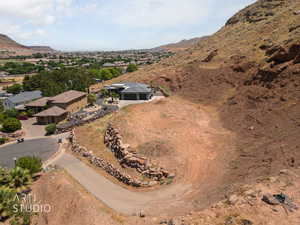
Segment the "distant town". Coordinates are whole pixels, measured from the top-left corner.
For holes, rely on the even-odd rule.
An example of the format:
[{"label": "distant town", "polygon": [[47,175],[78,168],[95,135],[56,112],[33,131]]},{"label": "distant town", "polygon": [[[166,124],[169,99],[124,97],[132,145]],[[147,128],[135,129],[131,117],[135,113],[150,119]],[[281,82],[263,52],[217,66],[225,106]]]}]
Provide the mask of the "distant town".
[{"label": "distant town", "polygon": [[100,52],[55,52],[57,51],[42,53],[38,52],[31,55],[25,55],[9,56],[4,54],[0,54],[0,73],[1,77],[12,75],[31,74],[45,70],[49,71],[64,68],[84,67],[89,69],[112,68],[119,68],[124,73],[125,73],[129,65],[134,65],[140,67],[158,62],[162,59],[173,55],[173,53],[169,51],[161,49],[157,49],[155,50],[134,50],[122,51]]}]

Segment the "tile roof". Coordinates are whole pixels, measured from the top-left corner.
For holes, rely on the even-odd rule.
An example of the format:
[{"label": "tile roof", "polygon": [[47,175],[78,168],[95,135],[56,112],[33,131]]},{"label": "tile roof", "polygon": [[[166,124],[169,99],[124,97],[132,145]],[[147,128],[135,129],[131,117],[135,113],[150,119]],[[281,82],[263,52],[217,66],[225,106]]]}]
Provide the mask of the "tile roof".
[{"label": "tile roof", "polygon": [[55,116],[60,116],[66,113],[67,113],[67,111],[57,106],[54,106],[50,108],[34,115],[36,117],[40,117]]},{"label": "tile roof", "polygon": [[25,106],[30,107],[44,107],[46,106],[49,99],[49,97],[45,97],[41,98],[37,100],[30,102],[26,104],[25,105]]},{"label": "tile roof", "polygon": [[38,90],[36,91],[20,92],[22,93],[18,94],[10,97],[7,99],[16,104],[18,103],[22,103],[27,102],[32,100],[37,99],[42,97],[42,92]]},{"label": "tile roof", "polygon": [[68,103],[74,100],[87,95],[85,92],[75,91],[76,90],[71,90],[66,92],[65,92],[58,95],[50,98],[49,101],[52,101],[52,103]]}]

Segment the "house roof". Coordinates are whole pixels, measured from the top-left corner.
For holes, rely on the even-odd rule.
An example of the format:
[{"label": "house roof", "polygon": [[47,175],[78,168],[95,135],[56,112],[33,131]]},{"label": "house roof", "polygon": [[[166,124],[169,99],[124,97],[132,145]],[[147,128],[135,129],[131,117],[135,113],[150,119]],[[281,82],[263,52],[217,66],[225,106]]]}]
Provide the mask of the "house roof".
[{"label": "house roof", "polygon": [[101,66],[106,67],[115,67],[115,64],[113,63],[105,63]]},{"label": "house roof", "polygon": [[37,100],[30,102],[24,105],[27,107],[44,107],[46,106],[49,99],[49,97],[44,97],[42,98],[41,98]]},{"label": "house roof", "polygon": [[34,91],[22,92],[19,94],[9,97],[8,100],[16,104],[18,103],[22,103],[27,102],[32,100],[37,99],[42,97],[42,95],[41,91],[37,90],[38,91]]},{"label": "house roof", "polygon": [[75,91],[76,90],[71,90],[66,92],[65,92],[53,97],[49,98],[49,101],[52,101],[52,103],[68,103],[74,100],[87,95],[85,92]]},{"label": "house roof", "polygon": [[124,89],[119,92],[121,93],[148,93],[152,92],[152,89],[148,86],[150,85],[140,83],[126,82],[124,83],[117,84],[113,84],[107,89]]},{"label": "house roof", "polygon": [[36,117],[40,117],[55,116],[60,116],[66,113],[67,113],[67,111],[57,106],[54,106],[50,108],[34,115]]}]

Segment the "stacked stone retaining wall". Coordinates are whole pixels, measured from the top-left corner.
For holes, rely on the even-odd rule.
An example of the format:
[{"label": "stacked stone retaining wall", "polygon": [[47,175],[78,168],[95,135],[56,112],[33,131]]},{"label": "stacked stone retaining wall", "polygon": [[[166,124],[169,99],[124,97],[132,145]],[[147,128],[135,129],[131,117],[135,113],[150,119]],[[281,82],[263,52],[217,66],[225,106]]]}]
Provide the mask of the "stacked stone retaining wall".
[{"label": "stacked stone retaining wall", "polygon": [[119,161],[121,165],[136,169],[140,173],[147,177],[156,181],[160,181],[164,179],[169,178],[174,179],[175,175],[168,172],[168,171],[161,167],[155,166],[157,165],[152,164],[150,160],[144,157],[139,155],[130,149],[129,145],[123,143],[122,138],[118,130],[111,125],[113,124],[109,124],[106,131],[104,138],[104,142],[109,149],[113,152],[115,156]]},{"label": "stacked stone retaining wall", "polygon": [[73,129],[70,136],[71,150],[75,153],[79,155],[88,159],[91,164],[102,169],[112,176],[114,177],[125,184],[136,187],[149,187],[158,184],[158,182],[154,181],[147,182],[141,181],[137,179],[131,177],[130,175],[124,174],[110,163],[103,159],[94,155],[90,150],[89,152],[87,148],[81,146],[77,143],[75,134]]}]

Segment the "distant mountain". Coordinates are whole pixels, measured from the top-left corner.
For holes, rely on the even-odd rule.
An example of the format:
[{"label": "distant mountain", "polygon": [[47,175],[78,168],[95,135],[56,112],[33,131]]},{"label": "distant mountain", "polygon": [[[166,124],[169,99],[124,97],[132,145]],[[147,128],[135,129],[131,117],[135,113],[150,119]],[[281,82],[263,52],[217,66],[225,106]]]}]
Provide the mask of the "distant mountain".
[{"label": "distant mountain", "polygon": [[39,52],[54,52],[55,50],[48,46],[28,46],[31,50]]},{"label": "distant mountain", "polygon": [[16,42],[6,35],[2,34],[0,34],[0,49],[5,50],[11,50],[18,49],[29,50],[31,49],[27,47]]},{"label": "distant mountain", "polygon": [[6,35],[2,34],[0,34],[0,51],[3,52],[8,52],[4,54],[11,55],[30,55],[34,53],[40,52],[44,53],[47,52],[51,52],[55,51],[50,47],[46,46],[28,46],[22,45],[18,43]]},{"label": "distant mountain", "polygon": [[185,40],[185,39],[176,43],[173,43],[165,45],[158,47],[160,48],[173,51],[181,50],[193,47],[194,46],[201,41],[206,39],[210,36],[204,36],[202,37],[198,37],[191,39]]}]

